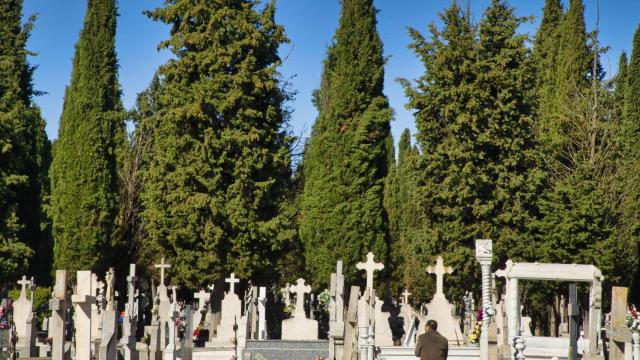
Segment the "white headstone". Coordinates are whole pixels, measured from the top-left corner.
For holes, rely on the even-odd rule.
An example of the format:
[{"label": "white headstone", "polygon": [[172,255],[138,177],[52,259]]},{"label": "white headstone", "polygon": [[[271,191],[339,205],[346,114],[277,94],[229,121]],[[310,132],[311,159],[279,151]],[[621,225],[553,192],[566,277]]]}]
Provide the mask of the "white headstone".
[{"label": "white headstone", "polygon": [[158,312],[160,324],[160,344],[159,342],[160,349],[164,349],[166,345],[166,340],[167,336],[166,331],[166,325],[169,320],[169,313],[170,301],[168,295],[167,288],[165,284],[165,269],[169,269],[171,265],[165,262],[165,258],[162,256],[160,264],[155,264],[154,267],[160,269],[160,283],[157,289],[159,301],[158,306]]},{"label": "white headstone", "polygon": [[[232,345],[236,339],[236,336],[243,337],[246,331],[246,317],[242,317],[242,306],[241,301],[235,292],[235,284],[241,281],[235,277],[235,273],[232,273],[230,277],[225,279],[226,282],[230,284],[230,291],[226,293],[222,301],[221,308],[221,320],[217,330],[217,337],[210,342],[216,345]],[[237,334],[234,330],[234,325],[238,326]]]},{"label": "white headstone", "polygon": [[[448,340],[450,344],[455,345],[459,343],[463,343],[465,339],[458,320],[454,315],[454,306],[448,302],[444,294],[443,283],[444,275],[453,273],[453,269],[449,266],[445,266],[443,258],[439,256],[436,261],[436,265],[427,267],[427,272],[436,275],[436,292],[431,302],[426,305],[428,312],[425,320],[435,320],[438,324],[438,332]],[[420,329],[421,333],[425,329]]]},{"label": "white headstone", "polygon": [[200,290],[199,292],[194,294],[194,299],[198,299],[198,307],[193,313],[193,320],[194,328],[198,326],[201,322],[203,314],[206,313],[206,305],[212,295],[204,290]]},{"label": "white headstone", "polygon": [[77,271],[77,280],[76,293],[72,297],[72,301],[75,305],[75,352],[77,359],[91,359],[91,304],[95,302],[95,298],[92,294],[91,283],[92,285],[91,271]]},{"label": "white headstone", "polygon": [[304,307],[304,294],[311,293],[311,287],[305,284],[305,279],[299,278],[296,283],[297,284],[290,287],[291,292],[296,293],[296,307],[292,318],[284,320],[282,323],[282,340],[318,340],[318,323],[314,320],[306,318]]},{"label": "white headstone", "polygon": [[371,251],[367,255],[367,260],[363,263],[357,263],[356,266],[357,269],[366,271],[366,286],[369,290],[373,288],[374,276],[374,272],[384,269],[384,265],[381,263],[376,263],[374,259],[374,255]]}]

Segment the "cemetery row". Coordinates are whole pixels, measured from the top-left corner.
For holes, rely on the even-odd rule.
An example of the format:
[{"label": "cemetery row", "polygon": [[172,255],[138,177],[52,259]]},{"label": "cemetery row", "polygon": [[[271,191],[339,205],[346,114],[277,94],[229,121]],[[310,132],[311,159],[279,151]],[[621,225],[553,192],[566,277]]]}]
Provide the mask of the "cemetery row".
[{"label": "cemetery row", "polygon": [[[461,317],[444,294],[444,276],[455,271],[440,258],[425,270],[436,277],[436,291],[430,303],[415,310],[409,303],[410,292],[406,290],[398,303],[383,302],[377,295],[373,286],[375,273],[385,267],[371,253],[356,267],[366,273],[366,285],[364,289],[352,285],[347,296],[340,260],[330,280],[330,289],[314,297],[303,279],[276,291],[249,285],[247,291],[239,296],[236,285],[241,281],[232,273],[225,281],[226,287],[219,312],[212,310],[213,285],[194,294],[195,304],[179,302],[176,286],[165,286],[165,270],[171,267],[163,259],[156,267],[160,269],[160,283],[150,296],[141,293],[135,266],[131,265],[126,279],[127,295],[117,300],[125,301],[118,308],[113,269],[108,271],[103,282],[91,271],[77,271],[75,286],[69,290],[66,270],[56,270],[55,286],[49,305],[50,314],[39,329],[33,305],[35,282],[24,277],[18,283],[21,287],[20,296],[12,303],[5,299],[0,310],[1,345],[5,352],[22,357],[49,357],[53,359],[201,359],[339,359],[344,360],[411,359],[418,335],[422,333],[427,320],[437,320],[439,332],[448,339],[450,347],[449,359],[577,359],[579,354],[583,359],[629,359],[640,360],[640,317],[633,309],[627,310],[626,289],[613,287],[612,311],[606,322],[602,316],[602,273],[592,265],[506,263],[505,269],[492,273],[492,241],[479,239],[476,244],[476,256],[482,271],[482,302],[476,307],[473,294],[466,293]],[[562,301],[559,337],[541,337],[531,334],[530,318],[522,316],[520,281],[569,281],[569,302]],[[578,309],[578,288],[574,283],[585,283],[589,289],[589,304],[587,309]],[[499,295],[495,284],[495,276],[505,279],[505,291]]]}]

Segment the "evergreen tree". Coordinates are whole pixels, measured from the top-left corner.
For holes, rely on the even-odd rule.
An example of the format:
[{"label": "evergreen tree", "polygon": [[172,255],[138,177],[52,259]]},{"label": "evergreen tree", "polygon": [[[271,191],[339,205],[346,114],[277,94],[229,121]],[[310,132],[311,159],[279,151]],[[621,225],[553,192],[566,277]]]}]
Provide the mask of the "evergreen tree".
[{"label": "evergreen tree", "polygon": [[526,37],[516,34],[518,26],[524,19],[516,17],[513,9],[502,0],[493,0],[485,12],[478,31],[471,23],[469,12],[462,11],[455,2],[441,16],[444,28],[440,32],[433,24],[430,28],[431,38],[427,40],[415,30],[410,30],[414,41],[412,46],[424,64],[425,72],[414,87],[404,81],[410,107],[415,109],[419,143],[423,153],[424,169],[420,191],[423,195],[422,208],[429,222],[422,238],[415,239],[414,249],[423,264],[433,263],[436,256],[442,254],[446,262],[456,265],[456,272],[447,279],[456,285],[449,290],[452,298],[461,298],[464,290],[476,287],[478,274],[474,257],[474,240],[480,238],[492,238],[496,243],[496,251],[500,260],[516,256],[525,257],[532,251],[529,225],[532,219],[531,208],[539,183],[531,134],[533,81],[528,49],[525,45]]},{"label": "evergreen tree", "polygon": [[626,154],[634,158],[634,160],[640,161],[640,147],[637,142],[640,137],[640,38],[640,26],[638,26],[633,39],[633,47],[626,74],[626,84],[624,96],[624,102],[623,117],[621,126],[621,130],[623,141],[623,147]]},{"label": "evergreen tree", "polygon": [[66,90],[58,137],[55,144],[51,173],[51,212],[55,245],[55,266],[59,269],[76,270],[81,269],[104,270],[111,262],[113,255],[112,247],[118,242],[117,232],[119,189],[117,169],[125,137],[124,118],[120,98],[115,47],[116,21],[116,9],[115,0],[89,0],[83,28],[76,47],[70,84]]},{"label": "evergreen tree", "polygon": [[383,47],[376,28],[376,11],[371,0],[343,0],[338,28],[324,64],[324,70],[320,87],[315,96],[315,102],[319,112],[304,159],[304,175],[305,181],[302,199],[302,223],[300,227],[300,235],[305,247],[307,268],[315,285],[326,285],[338,259],[344,261],[346,281],[351,282],[361,276],[354,267],[370,250],[379,259],[388,263],[387,222],[383,204],[383,188],[389,165],[389,137],[392,112],[383,93],[384,67]]},{"label": "evergreen tree", "polygon": [[[22,24],[22,14],[23,2],[19,0],[1,0],[0,5],[0,92],[0,268],[0,282],[4,283],[26,272],[28,263],[35,250],[45,248],[48,241],[47,232],[47,220],[43,213],[43,203],[46,199],[48,188],[45,180],[49,156],[49,142],[44,131],[44,122],[37,107],[32,103],[32,98],[39,93],[33,89],[32,78],[34,68],[28,64],[27,57],[31,53],[25,48],[35,17],[31,17],[27,23]],[[39,263],[33,260],[31,270],[39,277],[40,281],[46,282],[49,269],[46,260],[38,258]]]},{"label": "evergreen tree", "polygon": [[535,77],[538,100],[537,113],[538,118],[536,123],[540,133],[543,137],[548,134],[554,120],[553,111],[556,92],[556,73],[557,63],[559,62],[558,55],[560,44],[560,29],[564,15],[561,0],[546,0],[543,10],[543,16],[536,34],[533,48],[532,59],[537,76]]},{"label": "evergreen tree", "polygon": [[274,22],[275,4],[267,3],[261,11],[256,0],[199,1],[176,0],[147,13],[154,20],[171,25],[171,36],[159,46],[171,50],[175,57],[159,68],[161,84],[158,90],[155,115],[141,120],[140,126],[151,130],[151,146],[142,175],[143,189],[141,196],[145,229],[150,246],[157,246],[173,263],[172,280],[195,289],[234,272],[241,277],[262,281],[274,281],[271,273],[291,235],[289,219],[281,213],[280,205],[284,200],[291,176],[290,161],[290,138],[286,132],[288,113],[284,105],[289,97],[277,70],[281,62],[277,48],[287,40],[282,27]]},{"label": "evergreen tree", "polygon": [[618,70],[614,80],[614,88],[616,112],[616,118],[623,122],[623,115],[625,103],[625,95],[627,84],[627,65],[628,61],[626,53],[623,51],[621,54],[619,59]]}]

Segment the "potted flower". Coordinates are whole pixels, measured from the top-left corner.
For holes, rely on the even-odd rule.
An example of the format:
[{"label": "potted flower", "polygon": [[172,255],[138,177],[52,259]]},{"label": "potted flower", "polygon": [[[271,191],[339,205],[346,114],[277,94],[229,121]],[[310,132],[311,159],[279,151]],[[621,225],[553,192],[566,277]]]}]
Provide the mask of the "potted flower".
[{"label": "potted flower", "polygon": [[626,321],[627,326],[630,330],[632,334],[633,339],[636,344],[640,342],[640,314],[634,305],[630,305],[627,310]]},{"label": "potted flower", "polygon": [[482,330],[483,318],[483,313],[482,309],[479,309],[476,315],[476,321],[474,326],[469,335],[469,343],[473,345],[479,346],[479,342]]},{"label": "potted flower", "polygon": [[328,290],[329,289],[326,289],[318,295],[318,301],[320,306],[323,311],[328,312],[330,299],[330,294]]}]

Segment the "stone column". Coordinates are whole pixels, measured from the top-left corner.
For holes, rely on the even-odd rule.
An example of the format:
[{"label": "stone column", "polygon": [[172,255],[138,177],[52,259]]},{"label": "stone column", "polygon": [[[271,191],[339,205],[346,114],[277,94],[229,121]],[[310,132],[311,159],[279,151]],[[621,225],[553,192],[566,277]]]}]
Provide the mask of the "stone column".
[{"label": "stone column", "polygon": [[493,251],[492,250],[492,240],[485,239],[481,240],[476,240],[476,258],[481,265],[482,279],[482,298],[483,320],[480,339],[481,360],[489,360],[489,336],[488,336],[490,320],[494,313],[494,312],[491,300],[491,267]]},{"label": "stone column", "polygon": [[91,285],[91,271],[77,271],[77,291],[72,297],[72,301],[75,306],[75,312],[76,316],[75,323],[75,351],[77,359],[91,359],[91,306],[95,301],[95,297],[91,296],[92,292]]},{"label": "stone column", "polygon": [[267,336],[266,335],[266,305],[267,301],[266,292],[266,287],[259,287],[258,306],[258,340],[266,340]]},{"label": "stone column", "polygon": [[121,340],[123,347],[123,355],[125,360],[138,360],[138,353],[136,349],[137,311],[135,299],[135,287],[137,279],[136,272],[136,264],[130,264],[130,272],[126,279],[127,281],[128,299],[122,327],[123,332]]},{"label": "stone column", "polygon": [[49,302],[49,306],[52,311],[51,321],[49,325],[52,336],[52,351],[51,360],[64,360],[65,330],[65,325],[66,311],[68,306],[68,302],[66,298],[67,287],[67,281],[66,270],[56,270],[55,284],[53,297]]},{"label": "stone column", "polygon": [[632,333],[632,340],[633,356],[633,360],[640,360],[640,333],[636,332]]},{"label": "stone column", "polygon": [[512,278],[509,282],[509,298],[508,307],[509,305],[508,314],[508,318],[509,342],[515,347],[515,339],[520,336],[520,325],[521,321],[520,316],[520,304],[518,282],[518,278]]}]

